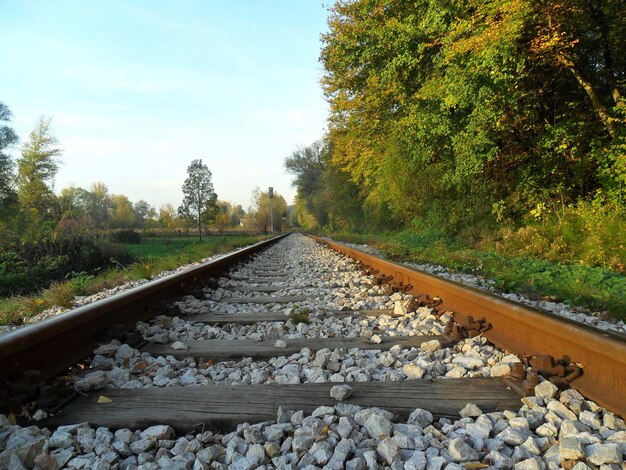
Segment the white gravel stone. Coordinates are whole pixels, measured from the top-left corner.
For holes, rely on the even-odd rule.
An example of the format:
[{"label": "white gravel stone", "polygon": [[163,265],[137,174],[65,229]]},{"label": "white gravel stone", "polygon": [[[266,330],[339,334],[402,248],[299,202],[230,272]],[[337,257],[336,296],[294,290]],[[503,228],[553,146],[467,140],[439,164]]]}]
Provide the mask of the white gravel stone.
[{"label": "white gravel stone", "polygon": [[95,371],[93,372],[87,373],[84,377],[74,382],[74,387],[76,391],[81,392],[85,392],[100,389],[105,387],[108,382],[108,378],[104,371]]},{"label": "white gravel stone", "polygon": [[483,366],[484,364],[482,360],[478,358],[469,356],[456,356],[452,362],[459,365],[467,370],[471,370],[479,368]]},{"label": "white gravel stone", "polygon": [[[174,430],[170,426],[164,425],[155,425],[157,426],[152,426],[146,429],[140,434],[141,438],[153,441],[160,440],[164,440],[171,439],[174,435]],[[117,438],[117,432],[116,435]]]},{"label": "white gravel stone", "polygon": [[377,452],[384,460],[387,464],[391,464],[395,459],[399,452],[399,449],[394,440],[389,437],[385,437],[387,438],[382,439],[380,443],[377,447]]},{"label": "white gravel stone", "polygon": [[348,385],[336,385],[331,388],[330,393],[331,397],[338,401],[342,401],[347,399],[353,395],[353,389]]},{"label": "white gravel stone", "polygon": [[572,420],[577,420],[576,414],[569,409],[564,405],[558,401],[552,400],[547,404],[547,409],[553,411],[563,419]]},{"label": "white gravel stone", "polygon": [[526,428],[520,427],[508,427],[497,435],[497,439],[498,439],[506,444],[514,446],[518,446],[522,444],[530,436],[530,432]]},{"label": "white gravel stone", "polygon": [[429,352],[433,352],[438,350],[441,349],[441,343],[437,340],[432,340],[422,343],[420,346],[421,349]]},{"label": "white gravel stone", "polygon": [[482,415],[483,414],[479,407],[472,403],[468,403],[459,413],[461,417],[465,418],[472,417],[477,417]]},{"label": "white gravel stone", "polygon": [[452,459],[456,462],[462,462],[473,461],[478,460],[479,457],[477,452],[475,451],[461,439],[458,438],[450,440],[448,447],[448,451]]},{"label": "white gravel stone", "polygon": [[428,411],[423,409],[417,408],[410,414],[408,418],[407,423],[417,425],[423,428],[427,427],[433,423],[433,415]]},{"label": "white gravel stone", "polygon": [[335,448],[332,456],[325,468],[332,470],[338,470],[342,469],[347,458],[349,454],[354,448],[354,442],[350,439],[341,439]]},{"label": "white gravel stone", "polygon": [[177,341],[173,343],[172,343],[170,347],[175,350],[185,350],[190,348],[185,344],[183,342]]},{"label": "white gravel stone", "polygon": [[381,414],[377,413],[373,413],[365,420],[364,426],[367,431],[372,438],[380,438],[385,436],[389,436],[392,428],[392,424],[391,421]]},{"label": "white gravel stone", "polygon": [[557,387],[549,381],[547,379],[534,387],[535,396],[541,398],[553,398],[557,395],[558,391],[558,387]]},{"label": "white gravel stone", "polygon": [[504,377],[510,374],[511,370],[511,366],[510,365],[506,363],[501,362],[496,364],[495,364],[491,367],[490,372],[491,377]]},{"label": "white gravel stone", "polygon": [[622,456],[623,452],[617,444],[609,443],[605,444],[595,443],[597,444],[592,444],[585,447],[585,456],[592,464],[596,465],[617,464],[621,464],[623,460]]},{"label": "white gravel stone", "polygon": [[407,364],[403,366],[402,371],[406,376],[409,379],[419,379],[423,377],[426,371],[418,366],[414,364]]}]

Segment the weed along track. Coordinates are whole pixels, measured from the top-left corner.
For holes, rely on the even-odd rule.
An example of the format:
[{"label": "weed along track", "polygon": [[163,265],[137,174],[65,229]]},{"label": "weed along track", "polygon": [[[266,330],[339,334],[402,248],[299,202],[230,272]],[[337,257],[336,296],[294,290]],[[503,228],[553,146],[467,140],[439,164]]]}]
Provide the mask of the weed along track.
[{"label": "weed along track", "polygon": [[605,334],[408,269],[328,241],[294,234],[262,243],[202,266],[28,327],[1,338],[4,413],[0,418],[0,468],[73,468],[204,469],[307,468],[348,469],[571,468],[621,468],[626,451],[626,426],[621,418],[626,412],[626,342],[620,334]]}]

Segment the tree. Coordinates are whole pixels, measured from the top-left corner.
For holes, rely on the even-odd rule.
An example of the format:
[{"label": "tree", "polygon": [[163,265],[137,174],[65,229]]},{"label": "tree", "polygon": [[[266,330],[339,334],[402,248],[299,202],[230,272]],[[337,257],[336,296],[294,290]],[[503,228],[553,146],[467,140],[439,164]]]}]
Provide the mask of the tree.
[{"label": "tree", "polygon": [[218,211],[214,219],[213,225],[217,228],[220,235],[224,232],[225,229],[231,225],[231,214],[233,209],[232,204],[226,201],[218,200],[216,204]]},{"label": "tree", "polygon": [[115,228],[127,228],[132,226],[136,219],[136,213],[132,204],[128,198],[124,195],[112,195],[110,198],[111,202],[110,215],[111,226]]},{"label": "tree", "polygon": [[[14,164],[10,156],[4,151],[18,142],[18,137],[12,128],[6,125],[0,126],[0,214],[2,214],[7,207],[16,200],[16,194],[14,190],[14,182],[15,178],[14,169]],[[11,122],[12,113],[4,103],[0,102],[0,122]]]},{"label": "tree", "polygon": [[91,185],[90,192],[84,196],[87,196],[86,207],[87,212],[96,227],[101,228],[105,227],[109,219],[109,210],[111,207],[111,198],[108,192],[108,187],[102,182],[95,182]]},{"label": "tree", "polygon": [[217,228],[220,235],[223,233],[226,228],[230,226],[231,218],[230,213],[220,210],[218,214],[216,215],[214,223],[215,227]]},{"label": "tree", "polygon": [[235,227],[240,225],[242,221],[242,220],[246,214],[244,209],[243,209],[241,205],[237,205],[232,209],[231,214],[231,226]]},{"label": "tree", "polygon": [[144,200],[140,200],[134,204],[134,208],[136,216],[136,225],[141,228],[145,230],[146,222],[151,218],[151,214],[155,213],[154,209]]},{"label": "tree", "polygon": [[608,105],[612,100],[617,107],[625,106],[624,99],[616,78],[616,71],[624,73],[624,65],[623,54],[618,53],[626,47],[625,21],[618,18],[623,12],[624,3],[593,0],[573,0],[568,2],[558,1],[549,1],[538,2],[538,18],[545,20],[538,24],[537,31],[532,43],[532,49],[539,59],[550,62],[569,71],[588,96],[593,108],[613,139],[619,136],[619,130],[614,117]]},{"label": "tree", "polygon": [[46,118],[42,116],[37,125],[30,135],[29,141],[24,144],[22,148],[21,156],[18,160],[18,176],[17,180],[19,205],[21,210],[36,224],[42,221],[52,207],[55,197],[53,191],[54,178],[58,170],[59,163],[56,157],[62,154],[62,150],[57,147],[58,139],[51,134],[51,118]]},{"label": "tree", "polygon": [[330,154],[330,147],[328,141],[320,140],[306,147],[298,147],[284,162],[285,169],[296,177],[291,185],[296,186],[298,197],[296,203],[298,207],[297,213],[299,217],[299,223],[307,228],[327,225],[328,219],[328,210],[326,202],[322,196],[324,186],[323,177],[327,167]]},{"label": "tree", "polygon": [[158,220],[163,230],[170,232],[174,229],[176,214],[174,207],[169,203],[160,206],[159,211]]},{"label": "tree", "polygon": [[[248,211],[252,221],[258,231],[266,233],[269,231],[270,223],[270,206],[269,193],[262,191],[257,186],[252,194],[252,205]],[[272,210],[274,225],[274,229],[279,231],[284,229],[286,225],[288,208],[285,199],[278,192],[274,191],[274,195],[272,203]]]},{"label": "tree", "polygon": [[212,221],[217,214],[216,207],[217,196],[214,190],[211,179],[212,175],[207,166],[203,164],[201,159],[197,159],[192,161],[187,170],[188,176],[185,181],[182,188],[184,196],[182,205],[179,207],[178,212],[181,217],[192,219],[196,222],[200,241],[202,238],[202,222],[208,223]]},{"label": "tree", "polygon": [[[328,138],[332,145],[324,175],[336,170],[357,185],[363,198],[362,210],[370,225],[387,228],[430,225],[453,234],[472,226],[494,225],[504,210],[507,219],[520,220],[541,203],[565,205],[604,195],[619,206],[626,176],[624,98],[625,57],[626,25],[622,2],[603,0],[512,0],[435,2],[394,0],[337,0],[331,10],[328,33],[324,34],[321,58],[325,71],[322,82],[330,107]],[[302,214],[313,214],[309,198],[299,192],[299,208]]]}]

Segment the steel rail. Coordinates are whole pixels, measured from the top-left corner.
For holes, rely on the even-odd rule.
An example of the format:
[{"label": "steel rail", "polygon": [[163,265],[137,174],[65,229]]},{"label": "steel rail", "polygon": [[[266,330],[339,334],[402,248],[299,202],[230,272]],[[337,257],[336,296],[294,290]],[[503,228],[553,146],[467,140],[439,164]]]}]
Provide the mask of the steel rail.
[{"label": "steel rail", "polygon": [[440,297],[443,302],[438,309],[448,310],[462,315],[473,316],[476,320],[483,317],[493,326],[483,334],[495,345],[517,354],[528,355],[550,355],[556,358],[566,358],[584,367],[582,375],[571,382],[571,386],[604,407],[622,416],[626,416],[626,335],[602,330],[534,308],[418,270],[386,260],[328,239],[309,235],[314,239],[327,246],[367,265],[387,276],[393,276],[395,282],[411,285],[410,293],[414,295],[423,294]]},{"label": "steel rail", "polygon": [[142,285],[112,296],[74,309],[59,315],[31,325],[25,326],[0,337],[0,377],[10,377],[10,375],[28,370],[39,370],[41,378],[49,378],[65,370],[90,354],[97,343],[99,334],[117,324],[132,326],[138,321],[146,319],[153,315],[148,311],[148,307],[166,299],[181,295],[186,287],[194,284],[269,246],[286,235],[283,234],[236,251],[232,253]]}]

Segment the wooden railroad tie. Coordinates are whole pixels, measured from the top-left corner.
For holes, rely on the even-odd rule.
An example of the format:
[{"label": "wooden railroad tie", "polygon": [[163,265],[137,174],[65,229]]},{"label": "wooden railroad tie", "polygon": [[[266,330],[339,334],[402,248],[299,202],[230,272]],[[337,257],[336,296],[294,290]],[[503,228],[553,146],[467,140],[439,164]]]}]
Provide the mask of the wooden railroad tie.
[{"label": "wooden railroad tie", "polygon": [[[244,422],[256,423],[275,420],[279,406],[310,413],[321,405],[332,406],[338,403],[330,395],[330,388],[337,383],[314,383],[291,385],[272,384],[256,385],[178,387],[138,389],[104,389],[92,393],[87,397],[79,397],[54,416],[46,420],[42,425],[53,426],[70,423],[89,422],[92,427],[99,427],[141,429],[154,424],[168,424],[180,432],[196,431],[201,429],[227,432]],[[410,380],[394,382],[381,382],[349,383],[355,393],[344,403],[366,407],[378,407],[389,411],[404,420],[416,407],[428,410],[436,417],[459,418],[458,412],[467,404],[468,397],[485,413],[507,409],[516,411],[521,406],[518,395],[508,389],[501,379],[483,378],[463,379]],[[110,399],[110,403],[98,404],[97,400],[102,394]]]},{"label": "wooden railroad tie", "polygon": [[154,356],[164,356],[171,355],[177,358],[193,357],[210,359],[215,362],[241,359],[247,357],[255,359],[267,359],[280,356],[288,356],[298,352],[303,348],[308,348],[312,351],[316,351],[326,348],[331,349],[342,348],[347,350],[354,348],[365,350],[388,350],[397,344],[406,348],[419,347],[422,343],[438,339],[444,346],[450,342],[443,336],[428,336],[383,336],[380,344],[365,342],[361,337],[351,338],[340,337],[328,338],[310,338],[284,339],[287,345],[286,349],[275,347],[276,339],[259,341],[249,340],[224,340],[184,341],[188,349],[180,350],[172,349],[170,345],[150,344],[142,348],[142,352],[147,352]]},{"label": "wooden railroad tie", "polygon": [[282,286],[283,287],[275,286],[255,286],[248,285],[244,286],[227,286],[222,289],[237,292],[262,292],[269,293],[281,291],[286,289],[288,287]]},{"label": "wooden railroad tie", "polygon": [[215,300],[224,303],[239,303],[237,304],[245,303],[268,304],[276,304],[289,303],[302,302],[314,298],[310,296],[283,296],[279,297],[269,296],[255,296],[251,297],[228,297]]},{"label": "wooden railroad tie", "polygon": [[[264,321],[271,322],[283,322],[289,320],[290,317],[282,312],[277,312],[266,311],[262,312],[249,312],[228,314],[218,313],[209,313],[183,316],[182,318],[187,321],[211,324],[225,324],[232,323],[240,325],[246,325]],[[393,316],[393,309],[376,309],[374,310],[362,310],[334,311],[322,312],[328,316],[376,316],[389,315]]]},{"label": "wooden railroad tie", "polygon": [[228,278],[234,281],[246,281],[253,284],[271,283],[278,282],[286,282],[290,280],[290,277],[286,276],[282,277],[273,276],[269,277],[255,276],[232,275]]}]

